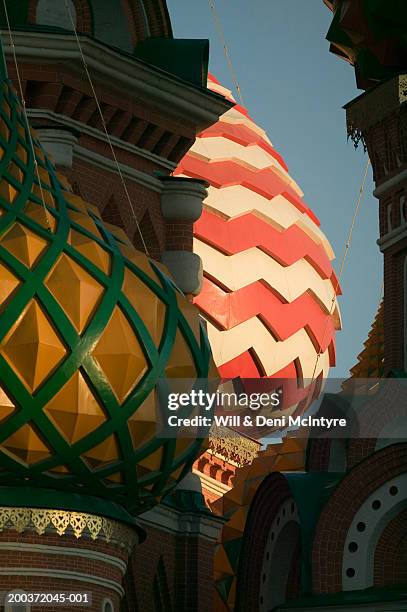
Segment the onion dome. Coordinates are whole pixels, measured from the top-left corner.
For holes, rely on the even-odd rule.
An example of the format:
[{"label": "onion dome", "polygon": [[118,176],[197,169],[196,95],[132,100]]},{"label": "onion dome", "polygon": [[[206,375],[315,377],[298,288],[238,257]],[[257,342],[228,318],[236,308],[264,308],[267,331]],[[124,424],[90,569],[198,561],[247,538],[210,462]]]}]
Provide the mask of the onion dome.
[{"label": "onion dome", "polygon": [[407,6],[404,0],[341,0],[323,0],[334,13],[333,20],[327,35],[331,51],[351,63],[355,68],[358,87],[365,89],[372,87],[380,81],[407,71],[407,40],[406,36],[407,22]]},{"label": "onion dome", "polygon": [[[0,486],[3,490],[3,501],[13,505],[13,499],[21,499],[21,487],[35,487],[36,491],[25,498],[31,506],[48,497],[50,489],[71,494],[71,509],[85,509],[83,496],[105,499],[103,507],[107,513],[108,502],[133,514],[139,513],[152,505],[188,473],[201,447],[201,439],[159,439],[156,435],[157,406],[156,388],[159,378],[207,378],[211,362],[209,345],[194,308],[176,288],[161,266],[134,249],[120,229],[102,222],[97,209],[73,194],[66,180],[58,174],[33,133],[32,137],[10,82],[4,79],[0,92],[0,413]],[[38,166],[38,176],[35,167],[31,137]],[[58,504],[60,497],[56,492],[52,504]]]},{"label": "onion dome", "polygon": [[[331,246],[320,229],[318,219],[304,201],[302,192],[290,175],[282,157],[275,149],[264,131],[255,124],[246,109],[237,104],[223,115],[217,123],[200,134],[192,148],[180,163],[176,173],[190,177],[201,177],[210,183],[209,194],[205,201],[203,214],[194,226],[194,251],[202,257],[204,276],[203,289],[195,301],[207,323],[208,334],[215,361],[222,377],[229,379],[238,377],[250,379],[264,377],[298,380],[298,389],[284,407],[292,412],[306,409],[308,395],[300,388],[306,379],[318,380],[327,376],[330,366],[335,365],[335,333],[340,327],[340,317],[335,295],[338,285],[331,262],[334,256]],[[211,76],[207,87],[234,101],[230,92]]]}]

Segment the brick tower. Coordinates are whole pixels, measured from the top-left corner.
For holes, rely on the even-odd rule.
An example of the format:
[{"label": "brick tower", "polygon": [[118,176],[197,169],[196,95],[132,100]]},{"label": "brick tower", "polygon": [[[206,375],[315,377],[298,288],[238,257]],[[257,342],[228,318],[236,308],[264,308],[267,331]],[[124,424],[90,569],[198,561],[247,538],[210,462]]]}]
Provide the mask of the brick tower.
[{"label": "brick tower", "polygon": [[407,25],[407,12],[404,3],[392,2],[365,2],[363,8],[354,0],[348,2],[324,0],[335,14],[327,36],[331,44],[331,50],[354,65],[357,85],[366,91],[345,106],[347,118],[348,133],[356,145],[361,140],[366,148],[371,161],[376,188],[374,194],[379,201],[379,222],[380,234],[378,245],[384,257],[384,372],[407,371],[406,341],[407,305],[406,287],[407,219],[406,189],[407,183],[407,72],[405,33]]},{"label": "brick tower", "polygon": [[373,194],[379,199],[379,221],[380,235],[378,244],[384,258],[384,371],[407,371],[406,336],[406,308],[407,302],[406,293],[407,219],[407,204],[406,199],[407,177],[407,75],[398,75],[378,85],[346,105],[348,132],[354,138],[362,138],[371,160],[376,188]]}]

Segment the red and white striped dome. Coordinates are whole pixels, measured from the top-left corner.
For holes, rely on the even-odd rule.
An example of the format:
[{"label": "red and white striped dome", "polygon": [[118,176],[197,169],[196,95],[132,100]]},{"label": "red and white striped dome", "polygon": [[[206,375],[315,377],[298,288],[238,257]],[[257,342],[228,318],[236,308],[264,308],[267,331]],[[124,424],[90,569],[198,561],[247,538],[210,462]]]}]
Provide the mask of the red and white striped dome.
[{"label": "red and white striped dome", "polygon": [[[218,123],[201,133],[192,148],[179,164],[176,174],[202,178],[210,182],[209,195],[205,201],[203,214],[194,227],[194,251],[202,257],[204,273],[203,290],[194,301],[208,322],[208,331],[215,361],[223,378],[255,378],[259,377],[316,379],[327,376],[329,367],[335,364],[335,331],[340,329],[340,317],[335,294],[337,282],[331,263],[334,257],[331,246],[319,227],[319,221],[304,201],[302,191],[290,176],[284,160],[275,149],[264,131],[253,122],[245,108],[237,105],[222,116]],[[232,94],[210,75],[207,87],[234,101]],[[333,297],[336,305],[331,316]]]}]

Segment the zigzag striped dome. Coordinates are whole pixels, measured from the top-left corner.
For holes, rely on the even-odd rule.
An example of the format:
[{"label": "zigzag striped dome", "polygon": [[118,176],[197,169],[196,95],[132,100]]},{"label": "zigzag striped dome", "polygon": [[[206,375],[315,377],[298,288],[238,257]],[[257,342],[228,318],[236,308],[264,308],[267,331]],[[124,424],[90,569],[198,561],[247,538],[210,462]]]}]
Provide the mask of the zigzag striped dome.
[{"label": "zigzag striped dome", "polygon": [[[203,213],[194,228],[194,251],[202,257],[204,273],[203,289],[194,301],[207,321],[209,337],[216,364],[224,378],[248,378],[269,377],[317,380],[327,376],[330,366],[335,365],[335,332],[342,326],[334,289],[339,290],[332,264],[334,254],[326,237],[320,229],[318,219],[304,201],[302,191],[290,176],[286,164],[263,130],[256,125],[245,108],[237,104],[213,126],[201,133],[192,148],[179,164],[175,174],[206,179],[210,185]],[[210,75],[207,87],[234,101],[231,93]],[[333,297],[335,305],[331,316]]]}]

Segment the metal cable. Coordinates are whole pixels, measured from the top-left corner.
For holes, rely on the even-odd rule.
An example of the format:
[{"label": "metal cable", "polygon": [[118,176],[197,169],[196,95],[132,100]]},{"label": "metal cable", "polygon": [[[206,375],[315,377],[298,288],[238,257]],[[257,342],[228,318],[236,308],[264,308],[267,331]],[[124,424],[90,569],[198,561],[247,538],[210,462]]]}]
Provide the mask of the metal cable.
[{"label": "metal cable", "polygon": [[363,177],[359,191],[359,193],[348,234],[337,280],[332,299],[329,315],[326,320],[323,336],[317,356],[312,377],[311,384],[312,385],[314,381],[317,367],[322,351],[321,347],[324,342],[327,330],[329,318],[332,316],[335,306],[337,293],[343,273],[345,265],[348,255],[352,239],[353,232],[360,207],[365,186],[369,165],[370,167],[370,159],[368,158],[365,168]]},{"label": "metal cable", "polygon": [[223,49],[227,62],[229,70],[237,92],[240,103],[243,106],[245,106],[242,95],[240,86],[233,65],[226,41],[220,18],[218,14],[216,9],[215,0],[208,0],[209,4],[213,17],[214,21]]},{"label": "metal cable", "polygon": [[119,176],[129,205],[134,219],[136,223],[137,230],[139,234],[146,254],[149,255],[148,249],[142,233],[140,225],[138,222],[134,207],[125,181],[107,128],[103,114],[87,64],[76,28],[72,13],[67,0],[65,0],[65,6],[71,22],[82,61],[92,92],[101,120],[104,132],[106,136],[117,170]]}]

